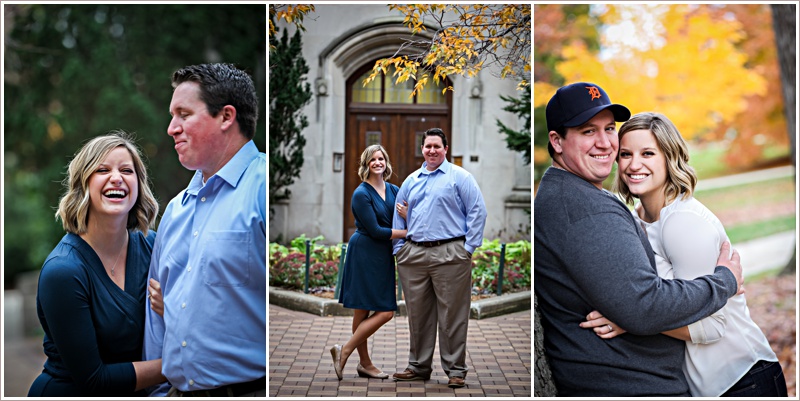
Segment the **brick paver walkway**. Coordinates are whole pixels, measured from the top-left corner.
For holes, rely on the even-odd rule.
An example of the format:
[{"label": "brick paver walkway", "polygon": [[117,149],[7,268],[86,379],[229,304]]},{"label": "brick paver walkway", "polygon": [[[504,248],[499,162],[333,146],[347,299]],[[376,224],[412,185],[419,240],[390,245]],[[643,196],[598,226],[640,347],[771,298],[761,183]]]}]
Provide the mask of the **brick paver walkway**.
[{"label": "brick paver walkway", "polygon": [[[469,321],[467,363],[470,369],[466,379],[467,387],[452,389],[447,386],[448,379],[442,370],[437,346],[434,356],[433,373],[429,381],[396,382],[391,379],[370,379],[358,377],[355,368],[358,362],[357,351],[351,356],[345,368],[343,381],[337,380],[329,350],[335,343],[344,344],[351,334],[352,317],[321,317],[270,305],[269,336],[269,397],[276,397],[397,397],[423,396],[444,397],[515,397],[531,397],[531,310],[493,318]],[[370,340],[370,355],[375,365],[389,374],[406,369],[408,359],[409,339],[407,317],[398,316],[382,327]]]}]

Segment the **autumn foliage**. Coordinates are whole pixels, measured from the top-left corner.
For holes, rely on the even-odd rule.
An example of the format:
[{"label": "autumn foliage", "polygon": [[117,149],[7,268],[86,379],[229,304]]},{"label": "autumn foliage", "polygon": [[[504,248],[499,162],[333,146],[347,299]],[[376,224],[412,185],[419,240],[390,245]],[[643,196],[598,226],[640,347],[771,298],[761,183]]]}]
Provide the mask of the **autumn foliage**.
[{"label": "autumn foliage", "polygon": [[[689,5],[683,4],[596,5],[587,10],[565,5],[537,5],[535,9],[535,40],[534,107],[542,107],[562,84],[586,80],[598,83],[608,92],[614,102],[628,106],[632,112],[657,111],[666,115],[674,122],[687,140],[726,140],[730,146],[726,157],[730,166],[752,166],[762,158],[764,150],[770,147],[786,147],[788,140],[783,112],[777,56],[769,6],[765,4]],[[541,151],[534,150],[535,158],[540,160]],[[535,126],[546,124],[543,120],[536,120]],[[535,141],[536,147],[542,148],[544,143]]]},{"label": "autumn foliage", "polygon": [[[305,29],[302,23],[305,16],[310,12],[315,10],[315,6],[312,4],[269,4],[269,30],[268,35],[270,39],[277,33],[277,29],[275,25],[278,21],[283,20],[289,23],[293,23],[299,30],[305,30]],[[274,49],[274,45],[270,44],[270,50]]]},{"label": "autumn foliage", "polygon": [[[389,9],[400,11],[404,16],[404,23],[416,38],[403,43],[392,57],[377,61],[370,76],[363,81],[365,85],[381,74],[386,74],[390,66],[396,67],[394,75],[396,85],[413,78],[416,82],[411,97],[432,79],[437,84],[449,75],[475,76],[483,69],[496,64],[500,69],[499,77],[503,78],[515,76],[520,80],[519,88],[527,86],[531,55],[531,9],[529,4],[481,4],[459,5],[437,4],[410,4],[406,5],[390,5]],[[445,87],[442,92],[453,89]],[[433,26],[430,33],[428,25]]]},{"label": "autumn foliage", "polygon": [[764,96],[752,95],[745,98],[746,112],[740,113],[730,122],[721,123],[709,138],[725,138],[727,133],[735,131],[736,135],[731,141],[729,151],[725,157],[728,164],[732,166],[750,166],[758,163],[763,151],[770,146],[789,146],[785,117],[783,117],[784,103],[781,93],[780,69],[778,65],[776,43],[773,29],[769,29],[772,17],[770,7],[765,4],[730,4],[723,8],[712,8],[711,12],[722,18],[728,13],[732,13],[740,23],[746,39],[741,41],[739,45],[744,53],[748,55],[748,63],[754,71],[763,77],[766,82],[766,90]]}]

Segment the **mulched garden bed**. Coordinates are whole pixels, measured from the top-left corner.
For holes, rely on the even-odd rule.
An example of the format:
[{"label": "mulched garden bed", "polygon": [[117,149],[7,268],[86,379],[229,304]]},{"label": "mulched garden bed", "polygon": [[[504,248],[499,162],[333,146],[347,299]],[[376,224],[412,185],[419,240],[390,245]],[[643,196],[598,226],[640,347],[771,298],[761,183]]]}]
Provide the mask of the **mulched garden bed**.
[{"label": "mulched garden bed", "polygon": [[788,397],[796,397],[796,356],[797,352],[796,321],[796,303],[797,275],[788,275],[763,278],[753,282],[745,281],[745,295],[752,320],[764,331],[773,350],[776,354],[782,366],[788,389]]}]

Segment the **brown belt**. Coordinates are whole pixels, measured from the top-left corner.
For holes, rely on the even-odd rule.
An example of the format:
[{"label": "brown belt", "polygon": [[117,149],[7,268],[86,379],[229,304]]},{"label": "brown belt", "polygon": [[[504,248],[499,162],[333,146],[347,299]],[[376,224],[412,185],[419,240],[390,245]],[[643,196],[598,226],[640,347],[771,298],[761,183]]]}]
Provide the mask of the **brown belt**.
[{"label": "brown belt", "polygon": [[437,246],[451,242],[458,241],[464,241],[466,240],[465,236],[458,237],[447,239],[432,241],[417,242],[409,239],[405,239],[409,242],[415,245],[426,247],[433,247]]},{"label": "brown belt", "polygon": [[266,377],[264,377],[248,382],[231,384],[208,390],[197,390],[184,392],[178,390],[178,393],[184,396],[199,397],[237,397],[246,394],[252,393],[256,391],[266,389]]}]

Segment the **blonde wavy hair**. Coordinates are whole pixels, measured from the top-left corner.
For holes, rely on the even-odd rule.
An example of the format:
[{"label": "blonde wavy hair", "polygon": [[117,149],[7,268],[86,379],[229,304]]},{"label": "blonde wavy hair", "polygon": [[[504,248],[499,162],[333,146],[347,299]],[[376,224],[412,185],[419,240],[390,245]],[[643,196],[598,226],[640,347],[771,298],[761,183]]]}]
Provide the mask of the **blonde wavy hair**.
[{"label": "blonde wavy hair", "polygon": [[110,152],[118,147],[125,147],[131,155],[136,173],[139,188],[138,197],[129,213],[126,228],[131,229],[138,229],[146,235],[149,229],[153,227],[159,209],[159,205],[151,190],[146,169],[140,153],[130,136],[126,132],[119,130],[114,130],[105,135],[94,138],[85,144],[75,155],[68,165],[68,176],[61,182],[66,190],[59,202],[56,218],[61,220],[65,231],[79,235],[87,232],[90,204],[89,179]]},{"label": "blonde wavy hair", "polygon": [[[665,201],[667,205],[683,193],[682,200],[691,197],[697,183],[697,177],[694,169],[688,164],[689,158],[688,146],[675,125],[663,114],[652,112],[643,112],[632,116],[627,122],[623,123],[618,132],[620,144],[625,133],[637,130],[646,130],[652,133],[660,150],[665,156],[667,172],[665,191]],[[632,204],[637,196],[631,193],[628,187],[622,179],[621,173],[618,168],[612,189],[619,193],[628,204]],[[619,164],[619,152],[616,160]]]},{"label": "blonde wavy hair", "polygon": [[372,156],[375,152],[380,151],[384,155],[386,167],[383,176],[383,180],[389,180],[393,172],[393,171],[389,156],[385,149],[379,144],[375,144],[367,147],[362,153],[359,164],[358,175],[362,181],[366,181],[369,176],[369,162]]}]

